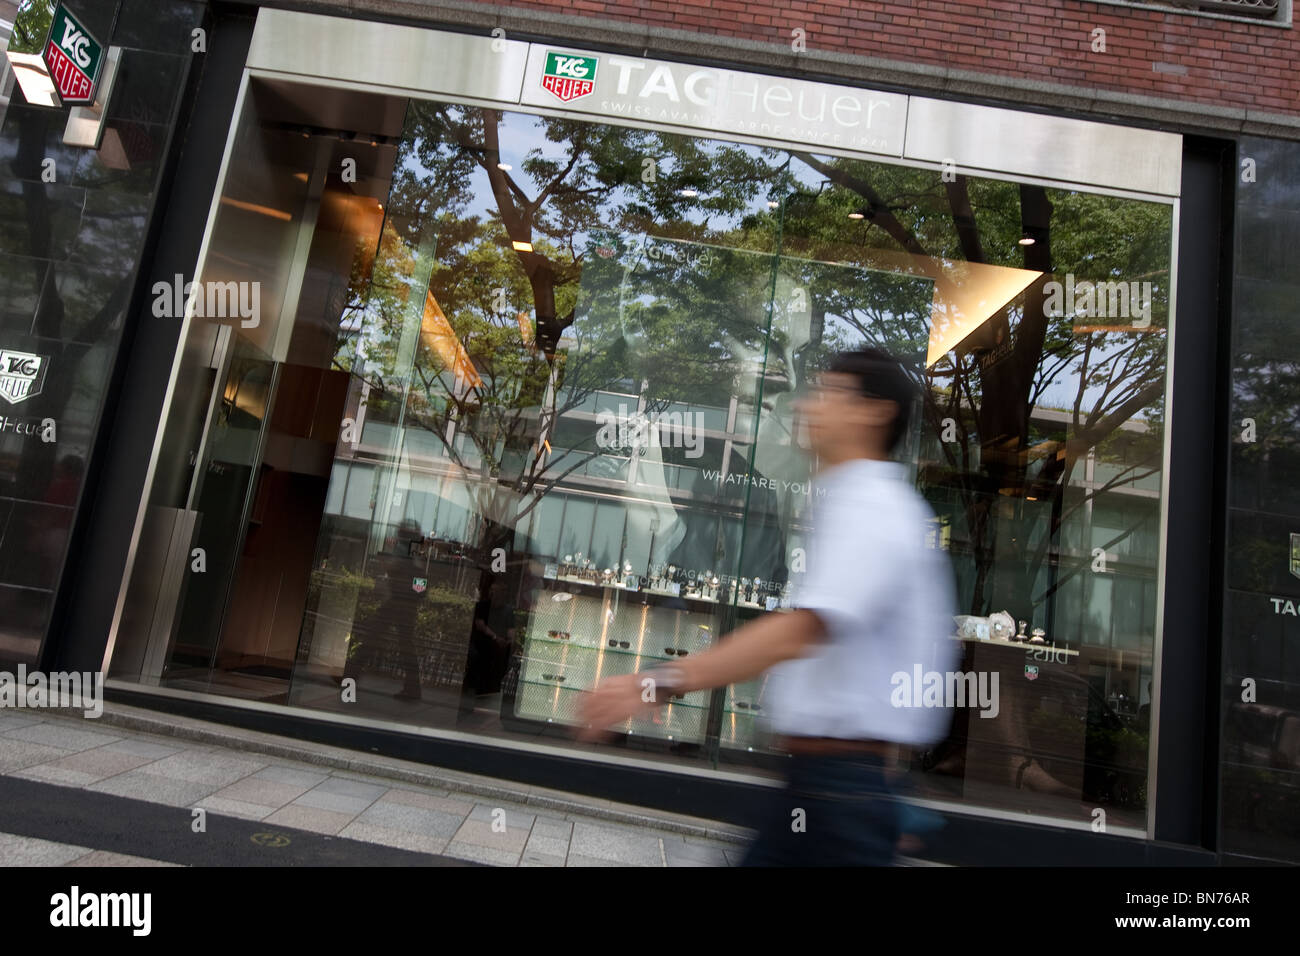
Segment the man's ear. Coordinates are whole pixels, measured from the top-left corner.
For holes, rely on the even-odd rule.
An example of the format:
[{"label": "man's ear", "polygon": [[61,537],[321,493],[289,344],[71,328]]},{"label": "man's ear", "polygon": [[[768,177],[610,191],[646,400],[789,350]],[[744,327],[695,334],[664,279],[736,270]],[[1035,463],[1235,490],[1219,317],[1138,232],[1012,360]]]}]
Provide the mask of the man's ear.
[{"label": "man's ear", "polygon": [[892,400],[872,398],[865,401],[862,413],[864,423],[874,427],[886,427],[892,422],[899,412],[899,405]]}]

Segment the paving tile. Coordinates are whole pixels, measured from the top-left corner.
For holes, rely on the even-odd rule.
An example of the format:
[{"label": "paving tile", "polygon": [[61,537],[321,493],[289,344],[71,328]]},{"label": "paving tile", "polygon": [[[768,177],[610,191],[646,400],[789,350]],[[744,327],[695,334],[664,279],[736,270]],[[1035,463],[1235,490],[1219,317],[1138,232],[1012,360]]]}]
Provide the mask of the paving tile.
[{"label": "paving tile", "polygon": [[570,848],[570,854],[643,866],[662,866],[664,861],[659,838],[584,822],[575,822]]},{"label": "paving tile", "polygon": [[44,722],[43,718],[15,713],[0,713],[0,734],[5,734],[10,731]]},{"label": "paving tile", "polygon": [[456,832],[453,840],[487,848],[513,852],[517,855],[522,851],[529,838],[529,831],[521,827],[508,827],[502,832],[494,831],[490,822],[471,818],[465,821]]},{"label": "paving tile", "polygon": [[152,776],[195,783],[213,784],[215,788],[226,786],[265,767],[266,762],[214,751],[186,750],[155,761],[141,770]]},{"label": "paving tile", "polygon": [[95,850],[64,865],[71,867],[180,867],[180,864],[100,850]]},{"label": "paving tile", "polygon": [[202,808],[210,814],[238,817],[243,819],[262,820],[275,810],[274,808],[259,804],[225,798],[213,794],[203,798],[192,805],[191,809]]},{"label": "paving tile", "polygon": [[239,780],[217,792],[213,796],[223,799],[258,805],[274,810],[286,805],[307,791],[309,787],[277,782],[250,776]]},{"label": "paving tile", "polygon": [[72,754],[71,750],[32,743],[7,737],[0,737],[0,774],[9,773],[28,767],[53,761]]},{"label": "paving tile", "polygon": [[601,859],[577,854],[571,851],[567,856],[565,866],[570,868],[577,867],[624,867],[633,866],[634,864]]},{"label": "paving tile", "polygon": [[526,850],[519,863],[519,867],[564,867],[566,864],[566,858],[562,856],[548,856],[536,854],[531,854]]},{"label": "paving tile", "polygon": [[430,854],[441,854],[449,841],[445,837],[367,824],[359,821],[354,821],[342,830],[337,836]]},{"label": "paving tile", "polygon": [[351,822],[355,819],[355,815],[323,809],[290,804],[275,811],[265,818],[264,822],[290,828],[294,828],[332,835],[336,835]]},{"label": "paving tile", "polygon": [[0,866],[6,867],[17,866],[61,866],[87,854],[92,848],[56,842],[4,833],[0,833]]},{"label": "paving tile", "polygon": [[331,779],[351,782],[371,786],[377,786],[383,789],[388,789],[393,785],[391,780],[378,775],[342,770],[328,769]]},{"label": "paving tile", "polygon": [[534,821],[531,830],[531,836],[564,841],[567,844],[571,837],[573,824],[571,821],[555,817],[537,816]]},{"label": "paving tile", "polygon": [[714,866],[725,867],[730,865],[725,853],[725,848],[721,846],[711,847],[689,844],[679,840],[675,841],[665,838],[664,842],[665,858],[668,866]]},{"label": "paving tile", "polygon": [[92,775],[96,780],[134,769],[150,763],[151,758],[97,748],[84,751],[53,761],[45,766],[62,768]]},{"label": "paving tile", "polygon": [[456,858],[495,866],[514,867],[520,863],[521,851],[489,847],[476,843],[452,840],[444,850],[444,855]]},{"label": "paving tile", "polygon": [[569,845],[569,839],[558,839],[541,836],[534,830],[524,847],[524,855],[558,856],[562,859],[567,856]]},{"label": "paving tile", "polygon": [[137,769],[88,785],[86,789],[98,792],[108,793],[174,806],[189,807],[218,789],[217,785],[156,776]]},{"label": "paving tile", "polygon": [[402,804],[379,801],[373,804],[358,816],[357,822],[365,824],[439,836],[445,840],[457,833],[463,821],[462,816]]},{"label": "paving tile", "polygon": [[71,751],[80,751],[113,743],[122,740],[120,736],[86,730],[60,723],[49,722],[21,728],[8,732],[5,736],[35,744],[60,748]]},{"label": "paving tile", "polygon": [[313,788],[313,792],[328,793],[355,798],[362,798],[373,801],[391,789],[386,783],[373,784],[351,779],[341,778],[336,775],[332,775]]},{"label": "paving tile", "polygon": [[328,772],[306,770],[280,764],[276,764],[258,771],[252,775],[252,779],[262,780],[299,787],[304,791],[317,786],[329,777]]},{"label": "paving tile", "polygon": [[290,806],[297,806],[318,809],[347,814],[354,817],[366,810],[374,801],[362,798],[341,795],[328,792],[321,792],[313,788],[291,802]]},{"label": "paving tile", "polygon": [[498,804],[477,802],[469,815],[470,820],[483,823],[490,824],[499,819],[503,819],[507,830],[523,830],[526,834],[534,824],[535,816],[524,808],[511,804]]},{"label": "paving tile", "polygon": [[134,755],[156,760],[180,752],[183,748],[145,739],[131,738],[125,738],[119,741],[103,746],[100,750]]},{"label": "paving tile", "polygon": [[103,779],[105,775],[98,775],[55,766],[54,764],[38,764],[6,775],[19,778],[73,787],[83,787],[98,780]]},{"label": "paving tile", "polygon": [[401,804],[465,817],[469,815],[474,806],[472,802],[394,787],[382,796],[378,802]]}]

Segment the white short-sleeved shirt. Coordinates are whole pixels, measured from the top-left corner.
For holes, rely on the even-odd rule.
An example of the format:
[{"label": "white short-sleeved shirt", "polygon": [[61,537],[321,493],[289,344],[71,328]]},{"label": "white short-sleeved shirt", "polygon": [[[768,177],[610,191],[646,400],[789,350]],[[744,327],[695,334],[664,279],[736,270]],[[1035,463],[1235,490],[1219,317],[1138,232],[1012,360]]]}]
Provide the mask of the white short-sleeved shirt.
[{"label": "white short-sleeved shirt", "polygon": [[831,467],[818,476],[806,573],[794,590],[792,605],[816,611],[828,627],[827,637],[806,656],[774,667],[767,691],[767,704],[774,731],[788,735],[881,740],[922,745],[944,738],[952,713],[942,708],[893,706],[894,674],[954,670],[959,661],[958,643],[953,639],[954,587],[947,553],[927,546],[925,537],[934,513],[908,480],[901,464],[861,459]]}]

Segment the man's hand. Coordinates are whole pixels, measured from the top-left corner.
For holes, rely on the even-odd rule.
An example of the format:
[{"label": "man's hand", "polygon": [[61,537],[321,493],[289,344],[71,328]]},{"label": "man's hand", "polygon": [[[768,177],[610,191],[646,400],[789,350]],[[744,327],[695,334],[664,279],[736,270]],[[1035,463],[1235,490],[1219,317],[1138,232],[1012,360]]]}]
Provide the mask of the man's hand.
[{"label": "man's hand", "polygon": [[[826,636],[825,627],[818,615],[808,609],[789,612],[769,613],[733,632],[717,646],[674,663],[682,685],[678,693],[725,686],[754,678],[779,662],[804,656]],[[654,676],[651,671],[607,679],[583,697],[578,716],[580,723],[579,740],[594,741],[608,735],[606,728],[629,718],[649,714],[658,704],[667,703],[662,689],[656,689],[657,702],[641,682]]]},{"label": "man's hand", "polygon": [[642,685],[642,681],[653,679],[651,674],[642,673],[612,677],[602,681],[591,691],[582,696],[578,716],[580,727],[577,734],[579,740],[591,742],[610,736],[608,727],[632,717],[644,716],[652,712],[662,701],[646,702],[642,696],[656,700],[659,695],[650,693]]}]

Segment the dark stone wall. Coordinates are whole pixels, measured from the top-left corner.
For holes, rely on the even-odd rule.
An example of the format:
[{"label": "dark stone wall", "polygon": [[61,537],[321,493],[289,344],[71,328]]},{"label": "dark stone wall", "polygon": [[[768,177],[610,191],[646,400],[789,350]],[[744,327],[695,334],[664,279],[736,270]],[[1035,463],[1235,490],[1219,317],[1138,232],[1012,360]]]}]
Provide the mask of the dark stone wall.
[{"label": "dark stone wall", "polygon": [[4,369],[0,367],[0,663],[38,661],[64,575],[88,476],[96,466],[95,447],[106,398],[119,365],[129,308],[138,296],[137,272],[155,228],[167,153],[187,79],[199,55],[192,52],[192,30],[202,24],[207,3],[184,0],[73,0],[69,7],[102,44],[122,47],[118,76],[108,105],[105,137],[99,151],[64,146],[63,135],[69,111],[28,106],[16,86],[0,127],[0,349],[41,356],[41,391],[15,402],[4,392]]},{"label": "dark stone wall", "polygon": [[1221,850],[1228,853],[1300,862],[1300,678],[1300,452],[1300,275],[1292,259],[1300,243],[1300,144],[1245,138],[1239,144],[1230,372],[1230,448],[1227,477],[1226,555],[1223,633],[1221,759]]}]

